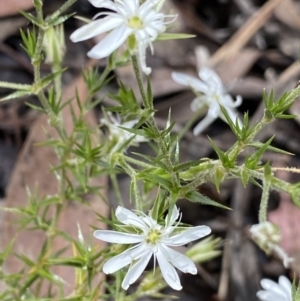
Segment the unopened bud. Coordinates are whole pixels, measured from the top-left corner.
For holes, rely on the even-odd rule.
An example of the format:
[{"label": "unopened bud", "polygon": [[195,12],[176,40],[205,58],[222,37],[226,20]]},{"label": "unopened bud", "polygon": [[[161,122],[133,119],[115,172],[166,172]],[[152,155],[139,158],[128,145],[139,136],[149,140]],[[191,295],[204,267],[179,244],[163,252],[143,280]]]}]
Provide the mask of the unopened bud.
[{"label": "unopened bud", "polygon": [[271,253],[275,253],[279,258],[281,258],[285,267],[288,267],[290,262],[294,259],[289,257],[286,253],[279,245],[281,238],[280,228],[276,225],[270,222],[264,222],[259,224],[253,225],[250,229],[251,235],[252,233],[252,238],[261,249],[266,252],[269,256]]},{"label": "unopened bud", "polygon": [[204,239],[197,243],[186,252],[186,254],[193,262],[198,263],[202,263],[211,260],[216,257],[220,255],[222,253],[220,249],[219,249],[221,241],[221,238],[215,238],[211,236]]},{"label": "unopened bud", "polygon": [[53,63],[57,64],[61,63],[64,57],[66,49],[65,42],[64,34],[64,30],[62,25],[50,28],[46,31],[43,43],[43,47],[46,57],[46,63],[53,64]]}]

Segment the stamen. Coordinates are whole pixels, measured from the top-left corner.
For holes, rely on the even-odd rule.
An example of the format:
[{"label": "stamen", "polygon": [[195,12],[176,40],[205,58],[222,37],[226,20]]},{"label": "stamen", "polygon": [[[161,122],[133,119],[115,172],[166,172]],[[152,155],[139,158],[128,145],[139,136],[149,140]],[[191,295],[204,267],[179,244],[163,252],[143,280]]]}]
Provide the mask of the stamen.
[{"label": "stamen", "polygon": [[145,26],[144,25],[142,21],[138,16],[136,16],[132,17],[131,19],[129,19],[128,23],[129,27],[133,28],[134,29],[141,29]]}]

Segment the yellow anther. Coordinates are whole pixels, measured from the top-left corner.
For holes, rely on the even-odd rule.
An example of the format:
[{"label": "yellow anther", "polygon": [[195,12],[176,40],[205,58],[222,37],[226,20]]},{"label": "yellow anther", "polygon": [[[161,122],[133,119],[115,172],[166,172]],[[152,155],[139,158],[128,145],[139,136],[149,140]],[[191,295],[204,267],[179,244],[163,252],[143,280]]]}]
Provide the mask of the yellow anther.
[{"label": "yellow anther", "polygon": [[132,17],[129,21],[128,24],[131,28],[138,29],[142,29],[143,27],[143,23],[139,17],[137,16]]}]

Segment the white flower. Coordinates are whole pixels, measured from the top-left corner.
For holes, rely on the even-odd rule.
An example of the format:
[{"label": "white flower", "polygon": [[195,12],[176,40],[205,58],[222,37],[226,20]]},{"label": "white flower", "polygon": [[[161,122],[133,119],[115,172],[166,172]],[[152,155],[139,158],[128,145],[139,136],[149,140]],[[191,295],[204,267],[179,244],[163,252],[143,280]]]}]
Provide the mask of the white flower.
[{"label": "white flower", "polygon": [[113,146],[110,151],[111,155],[112,154],[119,151],[125,151],[125,149],[122,150],[121,147],[129,140],[131,140],[129,145],[137,145],[141,142],[145,142],[148,140],[142,136],[138,135],[136,135],[122,128],[126,128],[131,129],[138,123],[138,119],[133,120],[126,122],[122,123],[118,115],[116,118],[110,113],[112,112],[107,112],[104,119],[103,117],[100,121],[101,124],[107,126],[109,131],[109,140],[111,140],[113,144]]},{"label": "white flower", "polygon": [[[191,87],[197,95],[199,92],[203,94],[196,97],[191,104],[191,111],[197,111],[206,107],[209,108],[206,117],[195,127],[193,131],[194,135],[198,135],[216,119],[219,117],[225,121],[226,121],[225,117],[221,110],[220,105],[222,105],[226,110],[232,121],[235,123],[237,116],[238,116],[235,108],[239,106],[242,102],[242,97],[237,95],[236,101],[233,101],[232,97],[227,93],[219,77],[213,70],[203,66],[199,72],[199,76],[202,80],[193,77],[182,73],[173,72],[172,75],[173,80],[179,84]],[[241,124],[240,120],[238,119],[239,124]]]},{"label": "white flower", "polygon": [[264,290],[261,290],[257,292],[257,297],[262,301],[292,301],[292,285],[289,279],[284,276],[280,276],[279,278],[279,282],[278,284],[275,282],[271,280],[267,279],[262,279],[260,283],[261,283],[261,285]]},{"label": "white flower", "polygon": [[[135,45],[134,50],[138,54],[140,66],[143,71],[147,75],[151,73],[151,68],[146,66],[146,49],[149,45],[153,53],[152,42],[156,39],[158,35],[166,30],[166,24],[173,21],[175,16],[159,13],[156,9],[160,8],[160,4],[161,0],[149,0],[145,1],[135,0],[115,0],[115,2],[108,0],[88,0],[93,6],[100,8],[109,8],[111,12],[98,13],[95,17],[106,15],[105,17],[91,22],[75,31],[70,37],[73,42],[77,42],[89,39],[106,32],[110,33],[88,52],[88,56],[92,58],[99,59],[107,57],[124,43],[130,41],[130,44]],[[170,17],[173,18],[170,22],[164,20]]]},{"label": "white flower", "polygon": [[146,267],[152,255],[156,258],[160,267],[163,276],[165,280],[173,289],[178,290],[182,288],[179,277],[174,267],[185,273],[197,274],[197,270],[193,261],[186,256],[168,247],[171,246],[181,246],[210,234],[211,230],[208,226],[187,227],[183,228],[183,231],[179,232],[178,223],[174,225],[179,216],[179,211],[175,205],[170,217],[166,217],[164,226],[158,224],[156,220],[143,214],[139,216],[129,210],[119,206],[116,210],[116,218],[123,224],[134,227],[138,232],[134,234],[107,230],[95,230],[94,237],[107,242],[113,243],[132,244],[137,244],[126,250],[120,254],[108,260],[103,267],[104,274],[111,274],[130,264],[129,269],[122,283],[122,288],[126,290],[133,283],[138,279]]}]

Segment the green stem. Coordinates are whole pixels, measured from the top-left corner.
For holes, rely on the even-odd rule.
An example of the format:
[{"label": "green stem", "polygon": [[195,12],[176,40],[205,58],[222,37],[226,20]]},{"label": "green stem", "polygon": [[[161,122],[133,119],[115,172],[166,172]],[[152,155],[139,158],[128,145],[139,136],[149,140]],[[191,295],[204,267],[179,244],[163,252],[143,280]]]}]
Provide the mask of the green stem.
[{"label": "green stem", "polygon": [[[173,172],[173,165],[170,158],[170,153],[167,147],[163,138],[162,137],[155,120],[153,116],[151,115],[147,120],[149,124],[155,132],[155,136],[157,137],[155,140],[158,144],[161,151],[163,155],[166,159],[164,160],[171,178],[172,183],[174,184],[178,182],[176,176]],[[133,67],[138,85],[140,93],[141,94],[143,103],[145,108],[153,110],[153,100],[148,99],[146,95],[139,66],[138,61],[136,55],[132,55],[132,61]]]},{"label": "green stem", "polygon": [[114,192],[115,192],[117,200],[118,200],[118,204],[122,206],[124,206],[124,205],[121,193],[117,179],[117,178],[115,173],[111,173],[110,176],[112,183]]},{"label": "green stem", "polygon": [[260,204],[259,215],[259,223],[262,223],[267,221],[267,213],[268,203],[269,197],[270,183],[269,179],[265,178],[264,177],[263,186],[263,191]]},{"label": "green stem", "polygon": [[70,0],[66,2],[58,9],[58,10],[51,15],[49,19],[52,20],[56,19],[58,17],[76,2],[78,0]]},{"label": "green stem", "polygon": [[132,61],[134,72],[136,76],[136,78],[143,103],[145,108],[148,109],[153,107],[153,104],[152,106],[148,103],[153,103],[147,98],[146,93],[144,87],[142,78],[136,54],[132,56]]},{"label": "green stem", "polygon": [[[263,172],[252,170],[249,169],[244,166],[240,166],[236,168],[235,168],[229,171],[234,175],[239,174],[240,178],[244,169],[248,175],[249,174],[252,177],[258,179],[262,181],[264,181],[264,176]],[[291,184],[288,183],[273,176],[270,179],[270,189],[274,189],[274,190],[286,192],[288,193]]]},{"label": "green stem", "polygon": [[229,158],[232,159],[237,153],[239,154],[252,142],[255,137],[266,125],[274,120],[275,119],[268,119],[265,115],[262,120],[254,126],[253,130],[252,130],[250,135],[244,140],[246,141],[237,141],[231,148],[231,149],[228,154]]},{"label": "green stem", "polygon": [[133,178],[134,177],[136,176],[136,173],[134,169],[128,164],[127,163],[123,157],[124,156],[120,154],[118,160],[117,158],[117,163],[121,166],[128,175]]}]

